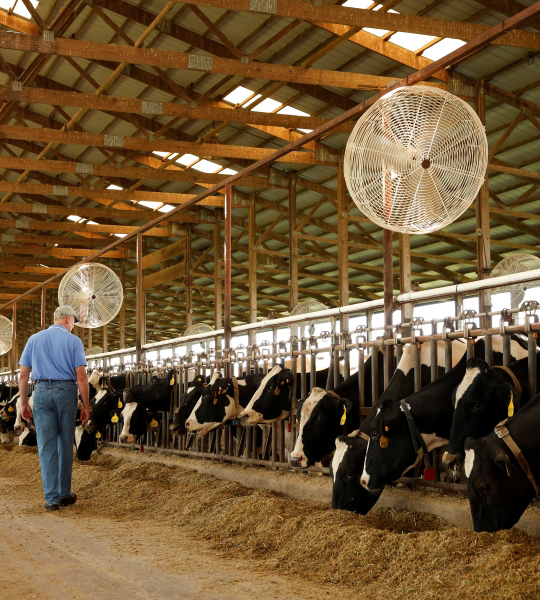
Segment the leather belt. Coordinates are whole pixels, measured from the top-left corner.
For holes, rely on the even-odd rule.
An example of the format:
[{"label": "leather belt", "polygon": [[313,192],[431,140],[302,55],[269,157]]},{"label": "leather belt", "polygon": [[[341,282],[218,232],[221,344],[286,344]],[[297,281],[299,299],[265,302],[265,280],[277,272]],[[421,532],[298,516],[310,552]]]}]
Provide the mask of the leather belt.
[{"label": "leather belt", "polygon": [[522,393],[522,388],[520,383],[513,372],[506,366],[499,366],[501,365],[493,367],[495,369],[499,369],[506,373],[510,377],[517,392],[521,395]]},{"label": "leather belt", "polygon": [[43,383],[62,382],[69,382],[76,383],[76,380],[66,380],[46,379],[39,379],[34,381],[36,383],[40,383],[45,382]]},{"label": "leather belt", "polygon": [[510,450],[533,486],[537,497],[540,494],[540,490],[528,463],[521,450],[511,436],[505,425],[509,419],[505,419],[496,426],[494,430],[496,434],[506,445]]}]

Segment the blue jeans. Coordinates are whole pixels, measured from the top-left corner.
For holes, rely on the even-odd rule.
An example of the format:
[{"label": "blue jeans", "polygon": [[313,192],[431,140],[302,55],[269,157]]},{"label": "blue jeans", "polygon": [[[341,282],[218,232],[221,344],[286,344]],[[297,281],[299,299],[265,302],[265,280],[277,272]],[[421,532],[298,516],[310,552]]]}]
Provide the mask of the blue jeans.
[{"label": "blue jeans", "polygon": [[36,383],[33,395],[33,412],[36,429],[38,446],[45,500],[49,504],[57,504],[61,498],[68,497],[71,492],[71,485],[75,426],[78,404],[78,388],[76,382],[66,381]]}]

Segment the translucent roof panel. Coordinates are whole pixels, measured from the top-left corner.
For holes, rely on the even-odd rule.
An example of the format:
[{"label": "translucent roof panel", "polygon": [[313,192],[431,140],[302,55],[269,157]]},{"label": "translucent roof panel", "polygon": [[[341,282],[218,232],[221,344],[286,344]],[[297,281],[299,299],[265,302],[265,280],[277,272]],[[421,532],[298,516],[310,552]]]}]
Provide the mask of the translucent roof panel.
[{"label": "translucent roof panel", "polygon": [[226,96],[224,98],[225,101],[234,104],[239,104],[243,102],[250,96],[254,93],[250,90],[241,86],[239,86],[236,88]]},{"label": "translucent roof panel", "polygon": [[196,163],[193,167],[196,170],[207,173],[214,173],[221,168],[221,165],[212,162],[204,159]]},{"label": "translucent roof panel", "polygon": [[275,111],[281,104],[281,103],[271,98],[267,98],[252,109],[255,112],[262,112],[269,113]]},{"label": "translucent roof panel", "polygon": [[[30,13],[22,1],[23,0],[14,1],[16,0],[0,0],[0,8],[4,9],[9,11],[15,3],[15,6],[12,11],[12,13],[31,20],[31,15]],[[40,0],[30,0],[31,5],[36,8]]]},{"label": "translucent roof panel", "polygon": [[190,154],[185,154],[174,161],[176,162],[186,166],[191,164],[198,160],[199,158],[200,157]]},{"label": "translucent roof panel", "polygon": [[398,32],[391,36],[389,41],[406,49],[412,51],[414,51],[422,47],[436,38],[433,36],[418,34],[409,33],[403,32]]},{"label": "translucent roof panel", "polygon": [[421,55],[434,61],[439,59],[460,47],[464,45],[466,42],[457,39],[449,38],[445,38],[424,51]]}]

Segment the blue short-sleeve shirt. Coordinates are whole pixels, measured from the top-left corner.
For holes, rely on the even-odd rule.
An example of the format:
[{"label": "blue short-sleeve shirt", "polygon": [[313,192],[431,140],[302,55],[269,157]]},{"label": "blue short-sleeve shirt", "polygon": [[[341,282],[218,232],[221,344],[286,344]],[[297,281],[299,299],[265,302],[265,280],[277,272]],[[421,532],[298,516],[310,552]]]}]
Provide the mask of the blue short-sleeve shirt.
[{"label": "blue short-sleeve shirt", "polygon": [[83,343],[78,337],[72,334],[64,327],[54,323],[47,329],[32,335],[28,340],[19,361],[19,365],[31,368],[33,379],[76,380],[76,366],[87,366]]}]

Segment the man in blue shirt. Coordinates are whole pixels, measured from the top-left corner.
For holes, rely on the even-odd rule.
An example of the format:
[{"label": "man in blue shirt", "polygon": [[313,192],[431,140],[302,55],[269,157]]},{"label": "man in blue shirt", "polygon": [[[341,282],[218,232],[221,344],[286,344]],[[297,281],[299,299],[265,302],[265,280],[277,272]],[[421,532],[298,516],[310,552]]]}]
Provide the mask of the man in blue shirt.
[{"label": "man in blue shirt", "polygon": [[[54,313],[54,324],[47,329],[30,336],[19,361],[21,366],[19,390],[22,406],[22,418],[28,421],[33,417],[35,422],[45,501],[44,508],[48,510],[58,510],[60,506],[66,506],[76,501],[76,496],[71,490],[74,434],[78,402],[77,386],[84,406],[79,416],[83,426],[89,420],[89,390],[86,369],[87,363],[82,342],[79,338],[71,334],[74,324],[78,320],[75,311],[69,306],[59,306]],[[33,396],[33,411],[28,404],[28,383],[31,370],[35,384]]]}]

